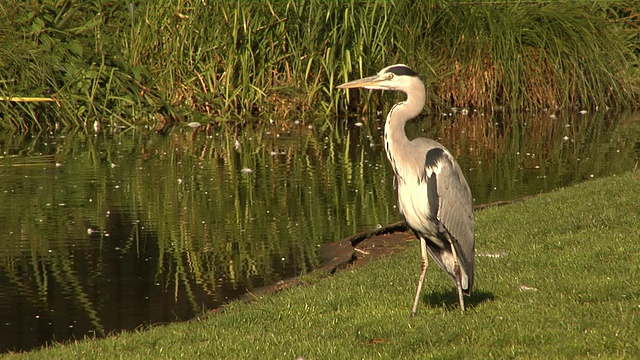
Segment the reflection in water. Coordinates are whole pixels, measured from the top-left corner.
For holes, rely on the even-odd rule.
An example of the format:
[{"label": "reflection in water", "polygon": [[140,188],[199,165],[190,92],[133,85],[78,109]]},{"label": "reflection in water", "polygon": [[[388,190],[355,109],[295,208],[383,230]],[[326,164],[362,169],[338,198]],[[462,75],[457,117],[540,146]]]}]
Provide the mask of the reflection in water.
[{"label": "reflection in water", "polygon": [[[390,170],[381,144],[382,119],[362,119],[364,126],[354,126],[355,121],[340,121],[333,131],[311,130],[303,126],[208,130],[181,127],[166,135],[132,131],[92,134],[48,134],[34,137],[0,136],[0,261],[0,351],[27,349],[49,342],[102,335],[122,329],[186,319],[217,306],[251,289],[311,270],[319,264],[315,253],[319,245],[398,219]],[[639,158],[640,126],[638,115],[609,117],[602,113],[551,118],[547,114],[513,117],[501,115],[440,116],[409,123],[407,134],[437,138],[453,152],[464,170],[477,204],[534,194],[594,177],[632,170]]]}]

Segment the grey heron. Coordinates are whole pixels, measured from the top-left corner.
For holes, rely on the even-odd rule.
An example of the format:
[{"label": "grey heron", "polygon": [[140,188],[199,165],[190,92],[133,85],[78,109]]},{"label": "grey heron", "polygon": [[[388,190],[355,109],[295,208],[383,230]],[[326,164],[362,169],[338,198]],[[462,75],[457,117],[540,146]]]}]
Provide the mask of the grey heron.
[{"label": "grey heron", "polygon": [[463,294],[470,295],[473,286],[474,274],[474,245],[475,231],[472,196],[469,187],[457,162],[448,150],[436,141],[424,138],[408,139],[404,129],[406,122],[416,117],[423,109],[425,102],[425,88],[417,73],[404,64],[396,64],[385,68],[373,76],[349,82],[338,86],[339,89],[362,88],[374,90],[389,90],[400,91],[406,94],[406,100],[395,104],[387,115],[384,131],[384,138],[386,153],[395,174],[399,210],[409,227],[420,241],[421,253],[421,271],[411,315],[415,316],[428,263],[427,252],[453,281],[457,289],[461,311],[465,310]]}]

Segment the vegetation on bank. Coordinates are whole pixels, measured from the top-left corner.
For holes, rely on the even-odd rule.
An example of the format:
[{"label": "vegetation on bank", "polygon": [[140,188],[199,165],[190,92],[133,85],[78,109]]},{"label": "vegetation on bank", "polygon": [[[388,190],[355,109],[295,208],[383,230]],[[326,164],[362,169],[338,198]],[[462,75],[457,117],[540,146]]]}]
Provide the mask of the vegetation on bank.
[{"label": "vegetation on bank", "polygon": [[[636,107],[640,91],[639,59],[640,29],[636,20],[640,14],[638,1],[498,1],[428,1],[422,2],[298,0],[258,2],[250,1],[217,1],[133,2],[97,0],[80,2],[49,0],[37,2],[6,2],[0,5],[0,126],[34,129],[68,125],[87,125],[97,121],[120,125],[142,122],[161,125],[167,122],[241,120],[264,116],[285,119],[334,114],[346,108],[348,98],[334,89],[339,83],[373,73],[389,63],[406,62],[419,71],[429,86],[430,108],[460,107],[521,109],[587,107]],[[362,107],[368,95],[351,105]]]},{"label": "vegetation on bank", "polygon": [[399,358],[639,358],[640,341],[637,335],[640,318],[640,278],[633,275],[640,266],[640,241],[640,214],[638,210],[640,177],[636,171],[624,175],[590,181],[515,204],[477,212],[477,282],[466,313],[459,313],[455,290],[446,275],[437,269],[430,269],[418,316],[410,319],[409,314],[419,268],[418,244],[407,251],[338,273],[329,280],[323,280],[314,275],[305,276],[306,285],[263,297],[249,304],[232,303],[223,311],[195,321],[154,327],[143,331],[128,332],[102,340],[90,340],[23,354],[13,354],[7,358],[58,359],[78,358],[129,359],[196,357],[217,358]]}]

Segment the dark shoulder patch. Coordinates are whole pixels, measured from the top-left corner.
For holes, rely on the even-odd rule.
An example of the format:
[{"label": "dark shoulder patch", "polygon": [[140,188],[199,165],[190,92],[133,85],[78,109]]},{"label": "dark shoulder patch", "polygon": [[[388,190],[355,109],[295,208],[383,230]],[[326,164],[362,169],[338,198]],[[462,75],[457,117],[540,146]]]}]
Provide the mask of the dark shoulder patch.
[{"label": "dark shoulder patch", "polygon": [[387,69],[386,73],[392,73],[397,75],[414,76],[418,77],[418,74],[410,68],[406,66],[400,65],[396,65],[398,66],[393,66]]},{"label": "dark shoulder patch", "polygon": [[444,150],[441,148],[436,147],[428,151],[426,155],[425,164],[426,167],[437,167],[437,163],[441,161],[441,160],[444,156]]},{"label": "dark shoulder patch", "polygon": [[439,204],[440,198],[438,192],[438,180],[435,171],[427,180],[427,199],[429,206],[429,218],[433,219],[437,219],[438,214],[439,210]]}]

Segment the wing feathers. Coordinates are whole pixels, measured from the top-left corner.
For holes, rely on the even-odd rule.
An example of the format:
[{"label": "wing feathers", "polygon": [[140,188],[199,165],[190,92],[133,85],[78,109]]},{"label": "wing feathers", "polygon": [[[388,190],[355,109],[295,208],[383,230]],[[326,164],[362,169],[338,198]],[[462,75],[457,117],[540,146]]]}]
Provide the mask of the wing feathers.
[{"label": "wing feathers", "polygon": [[473,283],[474,263],[474,231],[473,206],[471,192],[459,166],[448,152],[442,148],[436,147],[428,151],[425,158],[425,175],[427,179],[427,193],[430,211],[431,219],[439,220],[443,228],[442,230],[450,235],[449,242],[455,247],[460,259],[459,260],[461,266],[468,277],[468,290],[470,291]]}]

